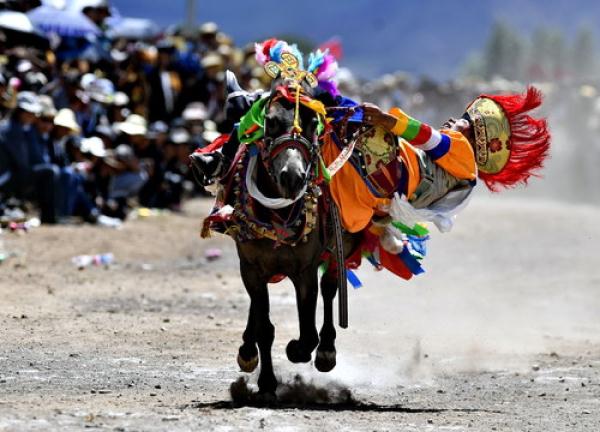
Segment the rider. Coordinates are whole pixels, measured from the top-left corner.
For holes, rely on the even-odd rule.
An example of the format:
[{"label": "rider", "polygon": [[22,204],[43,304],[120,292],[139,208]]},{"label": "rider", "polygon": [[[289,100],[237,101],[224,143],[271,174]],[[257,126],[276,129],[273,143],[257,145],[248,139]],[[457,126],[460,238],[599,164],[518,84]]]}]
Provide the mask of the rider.
[{"label": "rider", "polygon": [[[407,248],[406,233],[422,232],[415,223],[430,220],[442,231],[448,231],[452,225],[453,216],[465,206],[478,177],[493,191],[524,182],[540,167],[549,150],[549,136],[545,119],[533,119],[525,113],[541,104],[541,93],[530,86],[524,95],[482,95],[470,104],[459,120],[450,119],[439,131],[408,116],[400,108],[392,108],[387,114],[373,104],[360,105],[339,95],[333,81],[337,64],[331,55],[318,51],[310,55],[307,70],[319,81],[315,96],[328,107],[327,124],[320,140],[324,165],[335,166],[330,182],[330,192],[340,211],[343,227],[350,232],[365,231],[365,235],[377,238],[381,247],[376,246],[378,263],[405,278],[420,271],[418,265],[408,272],[393,263],[393,258]],[[241,89],[229,71],[227,77],[229,94],[226,106],[228,118],[239,124],[231,135],[222,139],[202,152],[192,155],[194,171],[202,173],[204,180],[219,177],[225,173],[237,150],[241,138],[247,142],[256,129],[262,127],[258,107],[268,93],[248,93]],[[281,64],[281,53],[286,52],[301,56],[293,45],[272,39],[256,45],[256,60],[263,65]],[[338,163],[344,148],[351,145],[355,146],[348,159]]]}]

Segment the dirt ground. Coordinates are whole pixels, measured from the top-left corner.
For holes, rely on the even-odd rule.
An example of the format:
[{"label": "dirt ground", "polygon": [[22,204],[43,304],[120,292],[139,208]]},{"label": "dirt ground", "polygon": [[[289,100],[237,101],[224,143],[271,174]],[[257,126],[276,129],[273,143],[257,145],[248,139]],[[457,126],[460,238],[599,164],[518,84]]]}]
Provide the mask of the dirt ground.
[{"label": "dirt ground", "polygon": [[[311,364],[295,366],[285,358],[285,344],[298,333],[293,291],[287,281],[271,287],[271,299],[276,338],[273,350],[276,373],[286,385],[280,387],[280,405],[270,408],[232,404],[229,386],[243,376],[234,360],[245,324],[248,300],[240,281],[233,241],[222,237],[202,241],[198,235],[200,219],[211,203],[205,200],[189,202],[183,215],[161,215],[127,222],[120,231],[86,226],[40,227],[23,236],[5,232],[0,237],[4,249],[16,255],[0,264],[0,431],[97,430],[131,431],[244,430],[367,430],[598,431],[600,422],[600,208],[512,196],[492,198],[483,194],[475,197],[450,234],[434,233],[426,263],[427,273],[408,283],[364,265],[359,274],[365,286],[350,292],[350,328],[338,331],[338,366],[329,374],[318,373]],[[93,266],[80,271],[69,261],[73,255],[114,252],[115,263],[106,268]],[[207,263],[204,253],[211,246],[223,249],[223,258]],[[248,385],[254,390],[257,374],[251,374]]]}]

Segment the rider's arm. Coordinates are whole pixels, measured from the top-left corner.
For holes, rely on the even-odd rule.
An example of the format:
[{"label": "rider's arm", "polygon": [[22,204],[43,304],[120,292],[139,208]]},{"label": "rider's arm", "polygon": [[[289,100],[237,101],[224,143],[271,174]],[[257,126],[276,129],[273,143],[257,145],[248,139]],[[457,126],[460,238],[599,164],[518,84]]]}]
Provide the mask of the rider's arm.
[{"label": "rider's arm", "polygon": [[438,130],[407,115],[400,109],[395,107],[390,110],[389,114],[395,118],[395,123],[391,130],[395,134],[408,142],[413,146],[424,151],[435,163],[454,176],[460,179],[472,180],[476,178],[476,166],[473,149],[467,138],[460,132],[449,129]]}]

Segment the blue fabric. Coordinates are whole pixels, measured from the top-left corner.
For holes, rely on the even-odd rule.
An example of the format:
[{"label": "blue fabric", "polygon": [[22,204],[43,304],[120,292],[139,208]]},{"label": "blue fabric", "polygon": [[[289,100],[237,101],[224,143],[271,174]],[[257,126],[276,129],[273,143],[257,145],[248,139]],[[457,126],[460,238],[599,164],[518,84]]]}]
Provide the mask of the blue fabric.
[{"label": "blue fabric", "polygon": [[424,271],[417,259],[411,255],[409,250],[405,247],[400,254],[397,254],[403,262],[410,271],[415,275],[419,274],[424,273]]},{"label": "blue fabric", "polygon": [[414,251],[423,256],[426,256],[427,252],[426,243],[429,239],[430,238],[428,235],[424,237],[420,237],[412,235],[407,235],[410,245],[410,246]]},{"label": "blue fabric", "polygon": [[[358,107],[358,103],[351,99],[341,96],[335,101],[337,102],[336,106],[339,107],[349,108],[354,107]],[[342,120],[345,116],[347,112],[342,110],[343,111],[333,111],[329,114],[332,118],[334,123]],[[359,108],[355,112],[348,120],[352,122],[363,122],[363,111]]]},{"label": "blue fabric", "polygon": [[427,155],[434,161],[438,159],[447,154],[450,148],[451,142],[450,137],[444,134],[440,134],[442,138],[440,143],[436,147],[431,150],[426,151]]},{"label": "blue fabric", "polygon": [[374,267],[379,268],[381,265],[375,258],[372,254],[370,254],[366,256],[367,259]]},{"label": "blue fabric", "polygon": [[361,288],[363,285],[359,278],[358,277],[355,272],[354,273],[351,269],[347,269],[347,279],[353,287],[355,289]]}]

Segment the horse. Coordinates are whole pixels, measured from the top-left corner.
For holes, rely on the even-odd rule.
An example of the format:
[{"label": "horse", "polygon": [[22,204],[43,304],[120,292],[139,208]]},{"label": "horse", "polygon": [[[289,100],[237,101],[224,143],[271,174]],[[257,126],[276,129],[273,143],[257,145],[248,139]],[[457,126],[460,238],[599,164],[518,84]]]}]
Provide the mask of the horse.
[{"label": "horse", "polygon": [[[335,251],[331,213],[335,205],[328,195],[326,185],[315,183],[320,144],[317,132],[319,121],[316,112],[288,98],[297,91],[310,98],[315,98],[314,90],[304,82],[301,89],[293,88],[281,78],[273,80],[270,94],[265,102],[264,138],[256,144],[260,154],[254,157],[254,175],[259,194],[263,197],[263,203],[254,200],[253,218],[250,222],[246,205],[240,202],[240,186],[248,175],[250,157],[243,154],[247,147],[242,145],[229,177],[233,177],[233,195],[237,196],[235,212],[254,231],[264,235],[247,237],[234,235],[240,266],[241,277],[250,299],[247,323],[238,352],[237,361],[241,371],[252,373],[261,361],[258,382],[259,394],[274,396],[278,383],[273,370],[271,351],[275,329],[269,318],[270,310],[268,283],[278,276],[288,277],[294,285],[299,321],[299,337],[288,342],[286,349],[287,358],[294,363],[306,363],[312,361],[312,353],[316,349],[314,365],[321,372],[330,372],[336,366],[336,331],[333,319],[333,302],[340,278],[346,276],[331,266],[322,274],[319,285],[318,270],[325,251]],[[261,219],[268,224],[275,220],[292,222],[291,240],[283,241],[274,230],[256,226]],[[351,252],[359,243],[357,236],[346,233],[338,253]],[[315,319],[319,286],[321,290],[324,314],[322,327],[317,334]],[[264,202],[278,202],[274,208]]]}]

